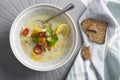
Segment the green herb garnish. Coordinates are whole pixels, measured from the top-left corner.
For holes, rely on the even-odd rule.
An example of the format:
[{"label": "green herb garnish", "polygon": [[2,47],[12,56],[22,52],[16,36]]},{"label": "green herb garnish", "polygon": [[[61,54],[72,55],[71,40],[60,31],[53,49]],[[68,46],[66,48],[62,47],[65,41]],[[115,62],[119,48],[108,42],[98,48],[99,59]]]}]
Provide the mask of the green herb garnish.
[{"label": "green herb garnish", "polygon": [[53,30],[51,29],[47,29],[46,32],[47,40],[47,44],[50,46],[56,45],[55,44],[58,40],[57,34],[53,34]]},{"label": "green herb garnish", "polygon": [[38,38],[34,38],[32,39],[34,43],[38,44],[39,43],[39,39]]},{"label": "green herb garnish", "polygon": [[49,37],[52,35],[53,31],[52,29],[47,29],[46,32],[46,36]]},{"label": "green herb garnish", "polygon": [[32,41],[36,44],[38,44],[39,43],[38,32],[34,32],[34,38],[32,38]]},{"label": "green herb garnish", "polygon": [[[53,30],[51,29],[47,29],[45,33],[46,37],[45,35],[46,41],[46,43],[50,46],[54,46],[57,41],[58,41],[58,37],[57,34],[53,34]],[[32,39],[35,44],[39,44],[40,40],[39,39],[38,32],[36,32],[35,31],[34,36]]]}]

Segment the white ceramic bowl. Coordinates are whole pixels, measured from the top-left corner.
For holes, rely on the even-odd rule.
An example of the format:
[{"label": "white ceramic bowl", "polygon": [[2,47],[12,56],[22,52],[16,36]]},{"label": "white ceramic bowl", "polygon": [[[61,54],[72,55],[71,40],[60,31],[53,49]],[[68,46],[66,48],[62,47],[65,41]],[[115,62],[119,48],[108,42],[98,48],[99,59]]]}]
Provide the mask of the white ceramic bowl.
[{"label": "white ceramic bowl", "polygon": [[47,4],[36,4],[38,5],[34,5],[26,9],[19,14],[13,23],[10,31],[10,42],[11,48],[15,56],[22,64],[31,69],[39,71],[47,71],[55,69],[61,67],[63,65],[71,58],[75,51],[76,47],[77,43],[76,45],[78,39],[77,36],[77,31],[74,23],[72,19],[67,13],[63,14],[56,18],[57,19],[64,23],[66,23],[70,25],[70,30],[69,39],[66,51],[63,54],[58,60],[54,60],[56,61],[49,63],[51,62],[46,63],[38,62],[36,62],[29,58],[24,52],[21,46],[20,39],[20,32],[22,27],[25,22],[26,21],[31,18],[32,18],[32,16],[45,14],[50,16],[60,11],[61,9],[55,6]]}]

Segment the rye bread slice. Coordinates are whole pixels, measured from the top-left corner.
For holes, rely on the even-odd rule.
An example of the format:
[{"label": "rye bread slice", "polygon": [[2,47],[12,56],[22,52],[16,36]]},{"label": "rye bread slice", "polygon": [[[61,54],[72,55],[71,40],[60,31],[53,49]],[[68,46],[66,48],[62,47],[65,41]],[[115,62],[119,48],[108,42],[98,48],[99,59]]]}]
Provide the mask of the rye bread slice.
[{"label": "rye bread slice", "polygon": [[91,53],[90,46],[86,46],[88,47],[83,47],[81,50],[81,55],[84,60],[89,60],[91,57]]},{"label": "rye bread slice", "polygon": [[82,29],[87,35],[90,41],[102,44],[106,41],[105,40],[106,32],[108,23],[100,20],[97,20],[89,18],[84,20],[83,21],[81,24]]}]

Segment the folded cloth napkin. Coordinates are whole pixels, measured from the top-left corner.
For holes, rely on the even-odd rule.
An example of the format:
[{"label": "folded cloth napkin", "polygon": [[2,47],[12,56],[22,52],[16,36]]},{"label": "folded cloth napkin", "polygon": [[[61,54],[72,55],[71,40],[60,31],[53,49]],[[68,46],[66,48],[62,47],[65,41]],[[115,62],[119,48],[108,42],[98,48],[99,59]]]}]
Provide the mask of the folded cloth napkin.
[{"label": "folded cloth napkin", "polygon": [[[111,41],[111,43],[108,47],[107,56],[106,54],[105,63],[105,80],[120,80],[120,31],[117,36],[116,34],[116,36],[112,39],[114,39],[112,43]],[[112,0],[108,2],[108,5],[107,5],[110,10],[112,14],[118,22],[120,26],[120,0]]]},{"label": "folded cloth napkin", "polygon": [[81,25],[80,26],[80,28],[84,42],[83,46],[80,48],[87,46],[87,45],[92,47],[91,51],[92,53],[92,55],[91,60],[88,60],[84,61],[81,57],[81,48],[72,67],[71,68],[70,72],[69,72],[67,77],[66,80],[102,80],[106,79],[104,77],[104,63],[105,57],[107,54],[108,48],[108,44],[109,44],[114,41],[113,40],[114,36],[117,35],[117,34],[119,30],[119,25],[115,19],[112,15],[107,7],[103,1],[104,0],[95,0],[91,2],[88,6],[89,6],[80,18],[79,22],[80,25],[81,23],[82,21],[87,18],[91,18],[104,21],[108,22],[107,30],[106,35],[106,39],[104,44],[100,44],[94,43],[90,41],[89,40],[85,33],[83,31],[82,32]]}]

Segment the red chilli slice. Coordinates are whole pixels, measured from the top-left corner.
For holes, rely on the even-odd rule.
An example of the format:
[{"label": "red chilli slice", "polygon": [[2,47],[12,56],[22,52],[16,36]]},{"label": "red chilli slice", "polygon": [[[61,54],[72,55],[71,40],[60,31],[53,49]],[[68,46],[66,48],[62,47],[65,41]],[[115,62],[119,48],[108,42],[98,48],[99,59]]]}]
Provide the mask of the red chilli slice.
[{"label": "red chilli slice", "polygon": [[25,36],[29,33],[29,29],[27,28],[26,27],[23,31],[23,35],[25,35]]},{"label": "red chilli slice", "polygon": [[42,49],[40,45],[36,45],[34,48],[34,52],[37,54],[41,54],[42,53]]},{"label": "red chilli slice", "polygon": [[45,37],[45,32],[39,32],[38,35],[40,37]]}]

